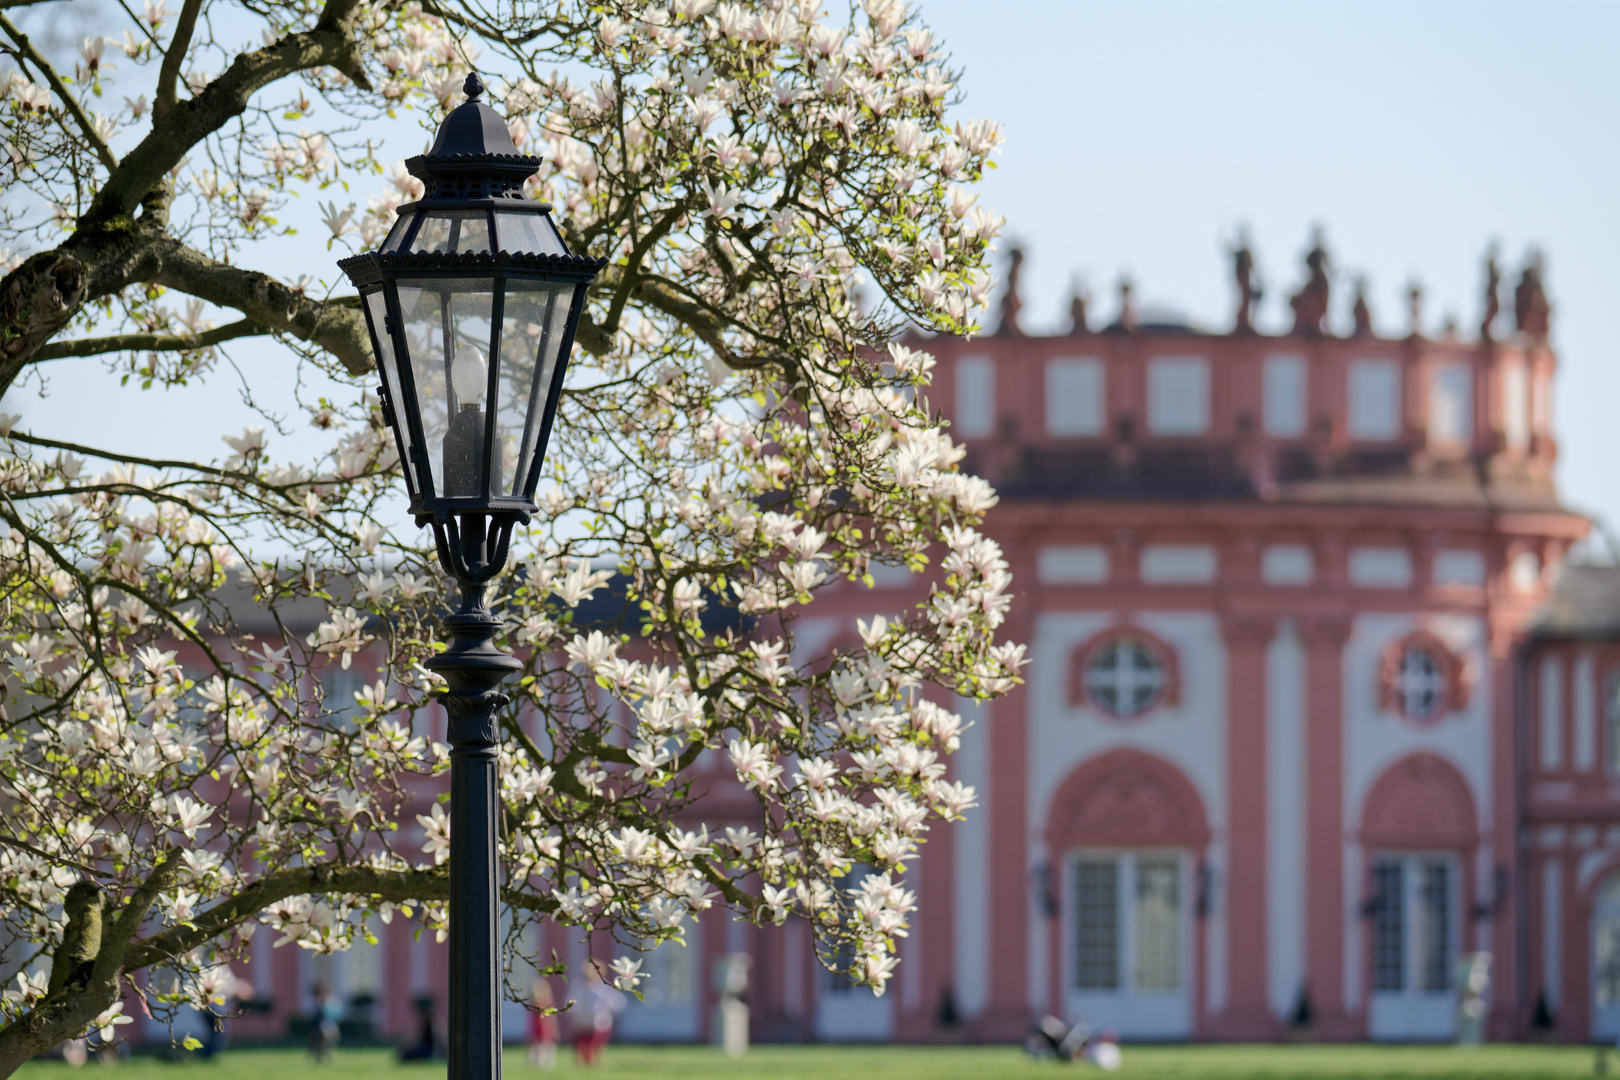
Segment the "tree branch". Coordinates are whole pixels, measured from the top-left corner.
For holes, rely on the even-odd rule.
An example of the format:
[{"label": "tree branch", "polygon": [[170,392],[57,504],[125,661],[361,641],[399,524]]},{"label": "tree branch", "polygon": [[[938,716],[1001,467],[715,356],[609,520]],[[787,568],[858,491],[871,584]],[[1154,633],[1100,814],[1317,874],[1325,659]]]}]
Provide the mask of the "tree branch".
[{"label": "tree branch", "polygon": [[228,340],[268,333],[269,329],[248,318],[213,329],[189,334],[129,333],[45,344],[30,357],[30,363],[73,357],[85,357],[112,352],[139,351],[191,351],[210,347]]},{"label": "tree branch", "polygon": [[161,65],[153,106],[154,129],[161,124],[176,101],[179,72],[190,44],[202,0],[185,0],[173,37]]},{"label": "tree branch", "polygon": [[[7,16],[0,14],[0,26],[16,43],[20,53],[42,72],[77,124],[82,135],[95,151],[104,166],[111,172],[118,168],[119,162],[106,143],[96,131],[93,122],[75,97],[70,94],[66,85],[57,72]],[[71,138],[73,132],[67,131]]]},{"label": "tree branch", "polygon": [[127,156],[97,194],[84,221],[103,222],[132,214],[150,189],[198,143],[245,111],[253,93],[294,72],[325,66],[336,68],[363,90],[373,89],[364,67],[353,22],[360,0],[329,0],[313,30],[287,35],[268,47],[237,55],[229,67],[194,97],[173,103],[162,125],[155,124],[152,130]]},{"label": "tree branch", "polygon": [[362,375],[374,367],[369,338],[357,306],[314,300],[267,274],[226,264],[181,243],[164,238],[165,252],[155,273],[148,280],[220,306],[241,311],[251,322],[315,344],[333,354],[352,375]]}]

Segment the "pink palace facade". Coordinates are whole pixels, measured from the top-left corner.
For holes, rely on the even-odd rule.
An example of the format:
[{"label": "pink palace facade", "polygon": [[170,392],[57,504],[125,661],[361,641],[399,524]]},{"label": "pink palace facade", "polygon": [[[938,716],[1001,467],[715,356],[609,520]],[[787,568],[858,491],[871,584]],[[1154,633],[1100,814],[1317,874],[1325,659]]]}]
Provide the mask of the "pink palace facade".
[{"label": "pink palace facade", "polygon": [[[1457,1029],[1459,961],[1490,953],[1489,1037],[1615,1038],[1620,1018],[1620,569],[1562,566],[1589,522],[1561,506],[1551,478],[1557,447],[1548,407],[1556,359],[1546,343],[1547,307],[1534,263],[1519,286],[1513,318],[1488,319],[1480,335],[1375,337],[1359,302],[1352,336],[1325,334],[1326,277],[1296,296],[1293,333],[1220,332],[1132,319],[1128,303],[1111,327],[1040,338],[1018,332],[1016,292],[1004,303],[1001,333],[925,343],[939,358],[933,399],[1002,497],[987,526],[1011,560],[1018,595],[1007,634],[1031,645],[1026,685],[989,705],[955,702],[972,723],[950,768],[978,789],[981,806],[965,823],[936,828],[908,875],[921,904],[896,977],[882,999],[831,978],[816,965],[803,923],[761,930],[709,916],[684,948],[653,953],[646,998],[620,1018],[618,1039],[700,1042],[715,1037],[716,965],[726,953],[752,954],[749,1002],[755,1040],[1018,1040],[1041,1013],[1084,1017],[1129,1039],[1451,1039]],[[412,1000],[429,996],[443,1017],[444,950],[394,924],[377,947],[329,958],[272,947],[262,931],[243,970],[266,1007],[235,1022],[236,1038],[277,1036],[308,1009],[311,983],[326,979],[349,1001],[351,1030],[393,1040],[412,1030]],[[816,656],[871,614],[897,612],[926,595],[926,577],[889,572],[871,590],[843,584],[798,623],[796,649]],[[718,761],[706,821],[745,820],[751,804]],[[590,945],[554,927],[541,944],[578,963]],[[522,1007],[509,1007],[509,1039],[526,1030]]]}]

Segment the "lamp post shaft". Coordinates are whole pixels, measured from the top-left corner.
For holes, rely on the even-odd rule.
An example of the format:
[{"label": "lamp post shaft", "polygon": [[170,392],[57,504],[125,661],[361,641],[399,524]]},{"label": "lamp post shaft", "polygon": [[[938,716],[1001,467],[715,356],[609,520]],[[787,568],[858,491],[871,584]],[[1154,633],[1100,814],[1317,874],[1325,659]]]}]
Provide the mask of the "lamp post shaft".
[{"label": "lamp post shaft", "polygon": [[495,687],[521,664],[494,646],[492,637],[501,624],[484,603],[485,585],[462,579],[462,608],[446,620],[450,640],[447,650],[425,665],[445,677],[449,689],[440,697],[447,710],[451,761],[451,822],[449,924],[449,983],[448,1080],[498,1080],[501,1076],[501,1010],[503,969],[497,904],[499,875],[497,843],[499,833],[498,712],[510,699]]}]

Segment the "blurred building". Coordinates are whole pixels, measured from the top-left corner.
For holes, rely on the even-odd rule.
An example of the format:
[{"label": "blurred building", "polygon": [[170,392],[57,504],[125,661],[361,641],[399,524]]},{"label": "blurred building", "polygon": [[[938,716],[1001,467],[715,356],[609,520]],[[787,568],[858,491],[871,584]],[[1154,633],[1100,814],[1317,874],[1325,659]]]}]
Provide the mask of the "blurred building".
[{"label": "blurred building", "polygon": [[[1614,1039],[1620,1016],[1620,570],[1563,565],[1590,523],[1561,504],[1552,477],[1557,445],[1548,407],[1555,370],[1539,256],[1530,257],[1509,293],[1490,260],[1485,317],[1474,333],[1421,334],[1416,288],[1408,335],[1378,337],[1362,294],[1337,305],[1346,333],[1329,334],[1329,260],[1319,241],[1307,258],[1291,333],[1271,337],[1252,329],[1257,287],[1247,251],[1233,252],[1240,305],[1229,333],[1134,311],[1128,283],[1110,325],[1089,328],[1079,299],[1069,333],[1030,337],[1018,329],[1017,256],[995,334],[922,343],[939,357],[933,398],[969,449],[965,467],[991,479],[1001,496],[987,529],[1004,547],[1019,585],[1009,636],[1031,643],[1027,685],[988,706],[956,703],[974,722],[951,768],[980,789],[981,809],[963,824],[935,832],[913,872],[923,906],[892,994],[867,1003],[888,1038],[1017,1038],[1040,1013],[1085,1017],[1130,1038],[1439,1040],[1458,1034],[1464,961],[1489,953],[1490,988],[1474,1010],[1492,1038]],[[847,596],[848,617],[903,611],[927,586],[900,576],[890,596]],[[816,649],[810,617],[799,624],[800,648]],[[849,632],[828,616],[825,635]]]},{"label": "blurred building", "polygon": [[[1538,259],[1526,264],[1502,314],[1493,264],[1485,316],[1477,333],[1378,337],[1358,295],[1342,336],[1330,335],[1328,258],[1319,243],[1309,256],[1290,334],[1258,334],[1250,318],[1258,292],[1246,251],[1233,253],[1240,301],[1233,331],[1216,333],[1133,310],[1128,285],[1110,325],[1091,329],[1078,299],[1069,333],[1035,337],[1020,332],[1015,272],[994,335],[914,342],[939,356],[933,399],[1001,498],[987,525],[1014,567],[1017,598],[1006,634],[1031,645],[1026,685],[992,704],[953,703],[972,723],[950,768],[980,792],[968,821],[934,829],[907,879],[921,903],[888,994],[853,988],[818,966],[805,923],[758,930],[713,913],[691,931],[687,947],[664,946],[646,958],[646,997],[620,1019],[618,1038],[702,1042],[715,1036],[725,956],[751,954],[747,1000],[756,1040],[1013,1040],[1043,1013],[1085,1018],[1130,1039],[1445,1039],[1457,1034],[1465,960],[1489,953],[1491,981],[1480,1016],[1492,1038],[1615,1039],[1620,1020],[1620,569],[1564,565],[1590,523],[1561,504],[1551,478],[1557,447],[1548,405],[1555,368]],[[397,919],[376,946],[329,958],[273,945],[261,930],[244,967],[263,1009],[236,1022],[238,1037],[278,1035],[309,1013],[311,986],[324,981],[350,1002],[353,1034],[402,1039],[417,1027],[416,1001],[443,1017],[444,950]],[[855,637],[855,619],[901,613],[927,596],[928,577],[877,568],[876,587],[832,587],[795,626],[798,656],[819,656]],[[757,809],[716,754],[703,820],[745,823]],[[551,927],[536,945],[573,963],[625,947]],[[416,718],[424,735],[444,737],[433,708]],[[508,1038],[521,1038],[526,1015],[509,1006]]]}]

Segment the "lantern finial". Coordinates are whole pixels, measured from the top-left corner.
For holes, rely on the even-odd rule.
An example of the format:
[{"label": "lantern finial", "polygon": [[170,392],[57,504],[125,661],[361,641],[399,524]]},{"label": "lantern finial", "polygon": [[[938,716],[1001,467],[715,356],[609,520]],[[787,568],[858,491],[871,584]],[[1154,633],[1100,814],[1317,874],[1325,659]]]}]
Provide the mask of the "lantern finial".
[{"label": "lantern finial", "polygon": [[467,76],[463,85],[463,91],[469,101],[476,101],[486,92],[487,88],[484,82],[476,71],[471,71]]}]

